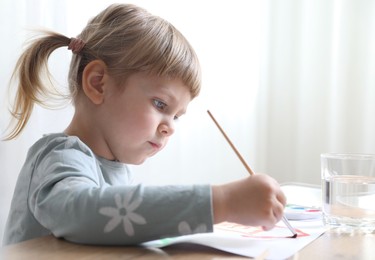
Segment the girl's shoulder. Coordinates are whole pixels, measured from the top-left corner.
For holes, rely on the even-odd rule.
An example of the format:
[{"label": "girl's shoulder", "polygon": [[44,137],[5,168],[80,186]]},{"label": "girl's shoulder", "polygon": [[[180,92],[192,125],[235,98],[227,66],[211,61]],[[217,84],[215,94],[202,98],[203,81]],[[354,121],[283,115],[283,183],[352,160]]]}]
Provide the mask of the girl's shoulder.
[{"label": "girl's shoulder", "polygon": [[96,157],[93,153],[90,148],[77,137],[75,136],[69,136],[63,133],[54,133],[52,134],[46,134],[41,138],[30,148],[29,153],[35,154],[40,152],[44,153],[48,153],[52,151],[56,151],[77,152],[82,153],[90,157]]},{"label": "girl's shoulder", "polygon": [[[127,165],[116,161],[110,161],[95,155],[93,151],[83,142],[77,136],[69,136],[63,133],[54,133],[45,135],[32,146],[29,151],[27,160],[29,164],[43,172],[46,167],[51,171],[51,167],[60,167],[58,171],[67,167],[74,168],[78,172],[85,175],[92,173],[96,176],[107,176],[106,178],[111,179],[111,183],[128,182],[131,180],[131,173]],[[126,182],[124,182],[124,178],[126,178]],[[121,178],[121,182],[117,180]]]}]

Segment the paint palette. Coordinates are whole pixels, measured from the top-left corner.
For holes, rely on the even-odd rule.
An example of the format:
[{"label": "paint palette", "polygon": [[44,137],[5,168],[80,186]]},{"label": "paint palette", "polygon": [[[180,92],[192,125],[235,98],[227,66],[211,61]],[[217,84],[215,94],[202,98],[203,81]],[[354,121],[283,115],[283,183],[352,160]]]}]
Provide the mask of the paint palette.
[{"label": "paint palette", "polygon": [[321,206],[321,189],[319,185],[314,185],[303,183],[285,183],[281,185],[281,188],[284,192],[287,198],[287,204],[284,210],[285,217],[289,220],[311,220],[318,219],[322,217]]},{"label": "paint palette", "polygon": [[284,210],[285,217],[289,220],[306,220],[317,219],[322,217],[322,213],[320,209],[321,208],[313,207],[308,207],[300,205],[292,204],[287,204]]}]

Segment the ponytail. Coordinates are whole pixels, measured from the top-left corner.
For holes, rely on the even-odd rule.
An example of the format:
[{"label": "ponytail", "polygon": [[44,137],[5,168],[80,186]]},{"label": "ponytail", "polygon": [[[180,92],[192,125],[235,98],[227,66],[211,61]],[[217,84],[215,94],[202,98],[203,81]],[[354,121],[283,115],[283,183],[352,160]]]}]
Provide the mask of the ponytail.
[{"label": "ponytail", "polygon": [[58,48],[69,45],[70,39],[60,34],[52,32],[45,32],[45,36],[33,40],[17,61],[15,68],[12,75],[11,81],[17,80],[18,86],[15,98],[15,102],[10,112],[13,118],[11,129],[5,138],[5,140],[10,140],[15,138],[22,132],[29,120],[35,104],[47,106],[46,102],[51,96],[56,96],[57,92],[53,91],[52,84],[46,84],[47,82],[51,83],[51,76],[48,69],[48,59],[52,52]]}]

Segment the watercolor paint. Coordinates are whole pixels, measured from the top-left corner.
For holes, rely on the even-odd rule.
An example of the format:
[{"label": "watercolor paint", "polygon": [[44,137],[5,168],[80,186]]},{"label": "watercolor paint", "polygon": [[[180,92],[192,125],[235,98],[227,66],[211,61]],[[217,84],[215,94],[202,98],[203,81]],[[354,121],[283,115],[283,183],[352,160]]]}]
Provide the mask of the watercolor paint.
[{"label": "watercolor paint", "polygon": [[304,206],[302,205],[291,204],[287,204],[284,210],[285,217],[290,220],[304,220],[317,219],[322,217],[322,213],[320,208]]}]

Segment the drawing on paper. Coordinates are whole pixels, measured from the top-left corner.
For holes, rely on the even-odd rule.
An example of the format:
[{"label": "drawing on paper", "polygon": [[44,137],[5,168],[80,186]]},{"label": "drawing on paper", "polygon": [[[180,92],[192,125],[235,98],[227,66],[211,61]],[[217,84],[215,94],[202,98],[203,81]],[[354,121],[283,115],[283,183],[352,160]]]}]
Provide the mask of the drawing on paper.
[{"label": "drawing on paper", "polygon": [[[260,227],[247,226],[235,223],[227,222],[222,222],[214,226],[215,231],[223,233],[233,234],[239,235],[243,237],[258,238],[256,239],[262,238],[266,239],[279,238],[286,238],[290,237],[290,231],[286,226],[277,225],[271,230],[265,231]],[[297,233],[297,238],[309,236],[311,235],[298,229],[294,229]]]}]

